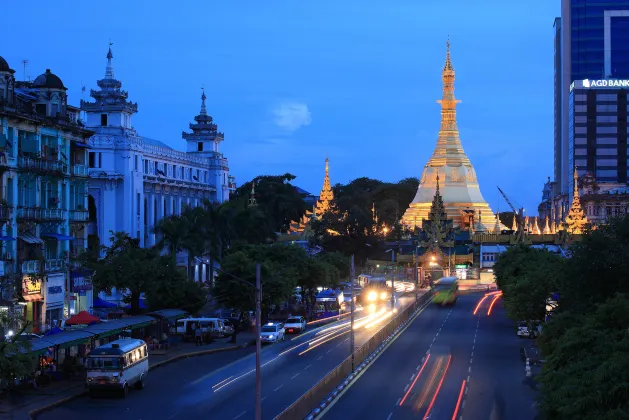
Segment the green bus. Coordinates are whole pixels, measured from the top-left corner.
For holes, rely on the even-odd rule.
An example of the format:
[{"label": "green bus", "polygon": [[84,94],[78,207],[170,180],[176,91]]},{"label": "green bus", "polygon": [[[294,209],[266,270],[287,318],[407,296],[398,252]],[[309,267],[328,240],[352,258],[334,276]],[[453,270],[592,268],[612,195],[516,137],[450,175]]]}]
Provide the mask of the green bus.
[{"label": "green bus", "polygon": [[436,293],[433,299],[433,303],[438,304],[442,306],[451,305],[455,303],[457,299],[458,289],[458,279],[455,277],[442,277],[434,282],[433,288]]}]

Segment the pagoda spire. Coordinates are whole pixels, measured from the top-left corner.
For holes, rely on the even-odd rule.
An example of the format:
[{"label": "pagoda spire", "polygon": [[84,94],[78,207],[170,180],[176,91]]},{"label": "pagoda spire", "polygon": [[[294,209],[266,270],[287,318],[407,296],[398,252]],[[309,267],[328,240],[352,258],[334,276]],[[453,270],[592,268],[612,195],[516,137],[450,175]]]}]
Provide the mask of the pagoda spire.
[{"label": "pagoda spire", "polygon": [[497,212],[496,215],[495,219],[494,232],[492,233],[496,234],[500,234],[501,233],[501,229],[499,215],[501,213]]},{"label": "pagoda spire", "polygon": [[257,206],[257,202],[255,196],[255,184],[256,180],[254,179],[252,182],[251,190],[248,205],[249,207],[253,207]]},{"label": "pagoda spire", "polygon": [[545,223],[542,234],[548,234],[552,233],[549,224],[549,220],[548,215],[546,215],[545,219]]},{"label": "pagoda spire", "polygon": [[206,102],[206,96],[204,90],[204,88],[202,88],[202,94],[201,98],[202,102],[199,116],[200,115],[206,116],[207,115]]},{"label": "pagoda spire", "polygon": [[109,79],[113,80],[115,79],[114,75],[114,71],[112,61],[113,56],[112,52],[111,47],[113,44],[110,40],[109,44],[109,48],[108,51],[106,58],[107,58],[107,62],[105,74],[105,79]]},{"label": "pagoda spire", "polygon": [[576,167],[575,168],[573,178],[574,189],[573,190],[573,198],[570,209],[564,223],[567,231],[573,234],[581,234],[583,233],[588,222],[587,218],[585,215],[580,202],[580,198],[578,188],[578,173]]},{"label": "pagoda spire", "polygon": [[334,209],[334,194],[331,185],[329,174],[329,160],[326,156],[325,167],[325,171],[324,182],[320,194],[319,199],[316,204],[317,208],[318,215],[322,215],[327,212]]}]

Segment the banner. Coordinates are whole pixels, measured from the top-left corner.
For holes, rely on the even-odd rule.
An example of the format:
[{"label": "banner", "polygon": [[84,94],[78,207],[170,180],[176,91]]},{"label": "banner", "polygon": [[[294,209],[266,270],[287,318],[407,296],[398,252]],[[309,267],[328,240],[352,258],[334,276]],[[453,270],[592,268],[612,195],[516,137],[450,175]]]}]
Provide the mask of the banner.
[{"label": "banner", "polygon": [[82,270],[75,270],[71,271],[70,275],[71,285],[71,293],[78,293],[82,291],[92,290],[92,285],[91,281],[92,271],[84,269]]}]

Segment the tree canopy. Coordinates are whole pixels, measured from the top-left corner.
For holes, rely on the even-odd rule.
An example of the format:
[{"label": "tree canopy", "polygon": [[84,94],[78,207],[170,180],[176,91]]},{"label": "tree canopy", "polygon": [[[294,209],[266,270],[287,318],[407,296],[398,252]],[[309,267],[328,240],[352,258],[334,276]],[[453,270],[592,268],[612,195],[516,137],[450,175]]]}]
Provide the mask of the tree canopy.
[{"label": "tree canopy", "polygon": [[[32,357],[27,353],[31,350],[31,345],[30,341],[23,339],[22,334],[28,328],[28,322],[21,327],[13,331],[12,328],[19,320],[17,315],[13,315],[6,311],[0,311],[0,352],[0,390],[4,387],[13,388],[15,378],[30,376],[33,370],[33,362]],[[10,330],[13,334],[4,341],[4,336],[8,334]]]},{"label": "tree canopy", "polygon": [[500,256],[494,268],[498,284],[504,293],[504,302],[508,313],[514,320],[533,319],[542,315],[543,301],[556,291],[558,305],[545,324],[538,341],[546,362],[538,379],[541,390],[539,400],[540,414],[546,419],[614,419],[629,418],[629,329],[629,284],[626,280],[629,257],[629,216],[611,219],[607,225],[585,233],[581,241],[570,248],[567,260],[525,247],[512,248]]}]

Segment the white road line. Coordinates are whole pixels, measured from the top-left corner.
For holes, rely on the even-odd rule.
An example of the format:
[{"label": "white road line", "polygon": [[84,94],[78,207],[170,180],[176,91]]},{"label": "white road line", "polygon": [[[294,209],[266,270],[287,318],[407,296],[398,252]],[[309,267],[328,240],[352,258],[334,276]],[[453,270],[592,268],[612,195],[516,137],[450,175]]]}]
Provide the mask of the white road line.
[{"label": "white road line", "polygon": [[472,358],[474,355],[474,351],[472,351],[471,356]]},{"label": "white road line", "polygon": [[262,398],[261,397],[261,402],[265,400],[267,397],[266,396]]},{"label": "white road line", "polygon": [[470,364],[474,363],[473,362],[473,358],[470,358]]},{"label": "white road line", "polygon": [[393,414],[393,412],[392,412],[388,415],[387,420],[390,420]]},{"label": "white road line", "polygon": [[338,347],[343,343],[338,343],[336,347]]},{"label": "white road line", "polygon": [[465,395],[467,395],[468,391],[469,386],[468,388],[466,385],[465,391]]},{"label": "white road line", "polygon": [[318,361],[322,359],[323,357],[324,356],[320,356],[317,360]]},{"label": "white road line", "polygon": [[331,349],[327,351],[328,354],[333,350]]},{"label": "white road line", "polygon": [[402,398],[399,398],[396,403],[396,404],[394,405],[399,406],[400,403]]},{"label": "white road line", "polygon": [[281,385],[275,389],[274,388],[274,392],[276,392],[283,387],[283,384]]},{"label": "white road line", "polygon": [[468,375],[467,380],[468,384],[470,381],[470,375]]},{"label": "white road line", "polygon": [[439,334],[439,331],[436,335],[436,338]]},{"label": "white road line", "polygon": [[468,372],[471,372],[471,365],[468,369]]},{"label": "white road line", "polygon": [[410,381],[412,381],[414,379],[415,375],[416,374],[412,374],[411,378],[410,376]]},{"label": "white road line", "polygon": [[169,419],[166,420],[169,420],[177,416],[182,412],[180,411],[174,414],[167,418]]},{"label": "white road line", "polygon": [[410,386],[410,384],[407,384],[403,392],[406,392]]},{"label": "white road line", "polygon": [[309,365],[308,366],[303,369],[306,370],[312,366],[311,364]]},{"label": "white road line", "polygon": [[246,411],[243,411],[243,412],[233,418],[235,420],[239,418],[245,414],[246,414]]},{"label": "white road line", "polygon": [[462,408],[466,407],[465,406],[466,401],[464,400],[462,404]]},{"label": "white road line", "polygon": [[291,376],[291,380],[296,378],[300,373],[295,374],[292,378]]}]

